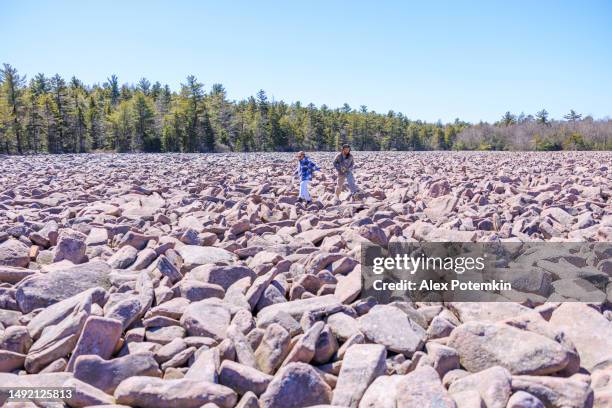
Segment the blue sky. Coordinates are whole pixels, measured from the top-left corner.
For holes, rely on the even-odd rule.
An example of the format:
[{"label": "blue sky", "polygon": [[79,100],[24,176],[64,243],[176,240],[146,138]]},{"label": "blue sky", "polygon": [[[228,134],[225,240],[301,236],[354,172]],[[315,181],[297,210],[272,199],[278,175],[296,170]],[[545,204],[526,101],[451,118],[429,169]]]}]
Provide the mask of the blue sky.
[{"label": "blue sky", "polygon": [[87,83],[102,82],[114,72],[122,82],[134,83],[143,76],[177,88],[187,74],[195,74],[208,90],[215,81],[225,85],[230,99],[243,99],[263,88],[271,98],[337,107],[346,102],[356,108],[363,104],[378,112],[399,111],[414,119],[450,121],[457,117],[473,122],[498,119],[505,111],[533,113],[544,107],[557,119],[570,109],[597,117],[612,116],[612,2],[608,1],[391,1],[181,1],[0,1],[0,62],[9,62],[30,78],[36,73],[74,75]]}]

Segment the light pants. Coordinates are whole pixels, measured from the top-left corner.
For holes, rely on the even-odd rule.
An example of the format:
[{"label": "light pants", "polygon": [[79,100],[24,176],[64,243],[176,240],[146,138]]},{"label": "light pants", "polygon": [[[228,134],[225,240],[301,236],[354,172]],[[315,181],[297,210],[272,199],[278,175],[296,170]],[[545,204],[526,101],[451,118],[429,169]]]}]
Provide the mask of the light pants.
[{"label": "light pants", "polygon": [[357,186],[356,186],[352,172],[348,172],[343,174],[342,173],[338,173],[337,185],[335,195],[339,196],[343,189],[345,182],[346,182],[351,193],[353,194],[359,191]]},{"label": "light pants", "polygon": [[300,187],[299,198],[301,198],[307,201],[311,201],[311,197],[308,191],[308,186],[309,180],[302,180],[300,183]]}]

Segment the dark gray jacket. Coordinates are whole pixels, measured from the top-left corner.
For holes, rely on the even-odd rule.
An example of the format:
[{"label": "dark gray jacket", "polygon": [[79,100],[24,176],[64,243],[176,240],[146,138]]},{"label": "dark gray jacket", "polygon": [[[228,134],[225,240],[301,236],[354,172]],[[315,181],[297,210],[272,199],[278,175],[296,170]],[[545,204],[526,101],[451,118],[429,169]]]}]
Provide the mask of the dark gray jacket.
[{"label": "dark gray jacket", "polygon": [[348,157],[344,156],[341,151],[335,158],[334,161],[334,166],[337,171],[341,174],[346,174],[353,171],[354,164],[353,155],[349,153]]}]

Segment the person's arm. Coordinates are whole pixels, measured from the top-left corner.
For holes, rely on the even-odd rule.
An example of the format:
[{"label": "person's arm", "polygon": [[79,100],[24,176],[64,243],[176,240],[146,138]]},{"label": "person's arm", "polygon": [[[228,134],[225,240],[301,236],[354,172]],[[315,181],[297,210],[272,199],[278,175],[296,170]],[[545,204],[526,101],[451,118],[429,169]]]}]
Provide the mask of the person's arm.
[{"label": "person's arm", "polygon": [[314,171],[320,171],[320,169],[314,162],[310,161],[309,164],[310,168]]},{"label": "person's arm", "polygon": [[354,159],[352,155],[351,155],[349,160],[348,163],[348,171],[352,171],[354,167]]},{"label": "person's arm", "polygon": [[334,160],[334,168],[338,171],[340,171],[340,155],[337,155]]}]

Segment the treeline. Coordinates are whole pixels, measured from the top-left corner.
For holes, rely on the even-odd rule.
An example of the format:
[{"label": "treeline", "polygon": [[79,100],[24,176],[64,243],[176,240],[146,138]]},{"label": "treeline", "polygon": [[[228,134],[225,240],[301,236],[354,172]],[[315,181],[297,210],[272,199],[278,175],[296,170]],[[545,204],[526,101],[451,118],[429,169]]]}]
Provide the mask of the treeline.
[{"label": "treeline", "polygon": [[86,85],[75,77],[67,80],[58,75],[51,77],[39,74],[28,81],[9,65],[5,63],[0,71],[0,153],[9,154],[40,153],[73,153],[102,151],[189,152],[326,150],[337,150],[342,143],[350,143],[358,150],[543,149],[609,149],[612,141],[612,122],[575,117],[566,121],[550,121],[548,117],[514,116],[508,112],[499,123],[474,125],[458,120],[448,124],[423,122],[392,111],[382,114],[370,111],[364,105],[355,110],[348,105],[336,109],[269,100],[263,90],[245,100],[229,102],[223,85],[213,84],[208,92],[194,76],[188,76],[177,92],[167,86],[143,78],[135,85],[121,84],[114,74],[102,84]]},{"label": "treeline", "polygon": [[467,127],[462,131],[456,140],[454,148],[459,150],[612,150],[612,120],[608,119],[596,120],[589,116],[583,118],[582,115],[572,110],[560,120],[550,120],[547,110],[540,110],[535,116],[522,114],[515,115],[507,111],[499,121],[493,124],[481,123]]}]

